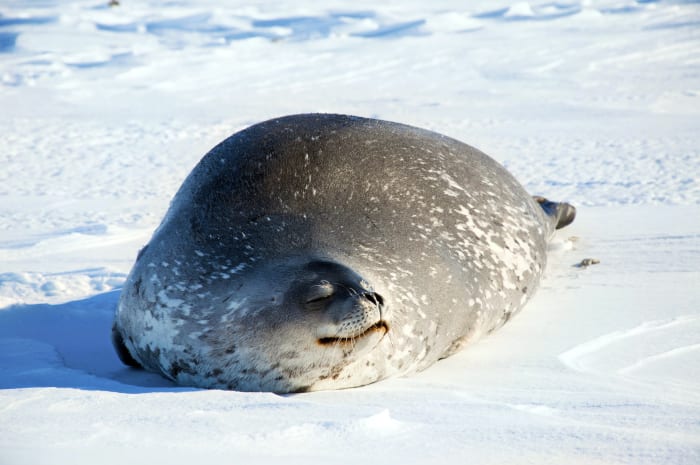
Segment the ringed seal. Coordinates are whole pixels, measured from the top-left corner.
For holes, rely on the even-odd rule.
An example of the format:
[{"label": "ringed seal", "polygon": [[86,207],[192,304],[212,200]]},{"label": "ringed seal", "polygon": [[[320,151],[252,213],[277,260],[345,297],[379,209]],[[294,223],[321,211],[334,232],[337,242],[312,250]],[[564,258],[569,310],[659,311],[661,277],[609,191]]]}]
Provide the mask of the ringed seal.
[{"label": "ringed seal", "polygon": [[546,242],[555,229],[571,223],[576,212],[571,205],[531,197],[503,167],[475,148],[434,132],[392,122],[334,114],[308,114],[283,117],[257,124],[229,137],[210,151],[187,177],[149,243],[141,250],[125,284],[116,311],[112,339],[123,362],[157,372],[182,385],[249,391],[297,392],[354,387],[421,370],[504,324],[520,310],[537,287],[545,265]]}]

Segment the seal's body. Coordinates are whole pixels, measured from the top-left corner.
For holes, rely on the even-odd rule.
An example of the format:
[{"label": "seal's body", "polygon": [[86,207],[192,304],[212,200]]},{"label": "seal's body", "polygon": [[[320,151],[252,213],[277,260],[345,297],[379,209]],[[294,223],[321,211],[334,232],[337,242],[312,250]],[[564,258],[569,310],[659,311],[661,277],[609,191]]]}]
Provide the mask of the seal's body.
[{"label": "seal's body", "polygon": [[497,328],[522,308],[537,286],[545,264],[546,243],[556,226],[573,220],[573,207],[532,198],[505,169],[481,152],[459,141],[428,131],[391,122],[338,115],[292,115],[261,123],[235,134],[210,151],[194,169],[176,195],[165,218],[137,259],[124,287],[116,314],[113,339],[123,361],[160,373],[182,384],[236,390],[291,392],[359,386],[391,376],[418,371],[451,354],[470,341]]}]

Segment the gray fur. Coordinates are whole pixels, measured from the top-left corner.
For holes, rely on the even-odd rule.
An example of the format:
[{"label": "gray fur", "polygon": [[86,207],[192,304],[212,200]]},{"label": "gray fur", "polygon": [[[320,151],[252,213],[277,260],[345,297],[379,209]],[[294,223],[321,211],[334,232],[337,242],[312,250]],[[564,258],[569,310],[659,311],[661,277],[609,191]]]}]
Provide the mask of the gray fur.
[{"label": "gray fur", "polygon": [[201,160],[178,191],[164,220],[138,258],[121,294],[113,331],[123,359],[187,385],[240,390],[286,392],[353,387],[423,369],[460,349],[464,344],[501,326],[520,310],[538,285],[545,263],[546,242],[559,221],[555,212],[545,212],[506,170],[482,152],[456,140],[432,132],[391,122],[340,115],[313,114],[289,116],[257,124],[226,139]]}]

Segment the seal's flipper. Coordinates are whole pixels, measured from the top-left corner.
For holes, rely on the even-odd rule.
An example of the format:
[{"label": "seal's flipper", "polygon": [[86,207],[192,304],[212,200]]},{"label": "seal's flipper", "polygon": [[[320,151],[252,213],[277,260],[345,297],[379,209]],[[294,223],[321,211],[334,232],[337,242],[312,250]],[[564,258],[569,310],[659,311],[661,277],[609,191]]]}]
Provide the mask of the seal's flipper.
[{"label": "seal's flipper", "polygon": [[113,345],[118,356],[121,361],[125,364],[132,367],[139,368],[143,368],[141,364],[136,360],[134,358],[128,350],[124,342],[123,337],[117,328],[115,323],[112,327],[112,332],[111,337]]},{"label": "seal's flipper", "polygon": [[574,221],[576,214],[576,208],[572,205],[568,203],[557,203],[557,222],[556,229],[560,229],[566,227]]},{"label": "seal's flipper", "polygon": [[576,214],[576,208],[570,204],[562,202],[553,202],[541,196],[533,196],[533,198],[542,208],[548,216],[552,217],[555,221],[555,228],[560,229],[570,224],[574,221]]}]

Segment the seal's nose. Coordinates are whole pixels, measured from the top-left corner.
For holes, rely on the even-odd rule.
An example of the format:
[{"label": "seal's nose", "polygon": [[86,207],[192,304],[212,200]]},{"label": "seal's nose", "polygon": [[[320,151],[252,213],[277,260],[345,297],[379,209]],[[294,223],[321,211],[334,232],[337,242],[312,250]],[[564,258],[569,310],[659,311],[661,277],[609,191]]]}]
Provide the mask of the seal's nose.
[{"label": "seal's nose", "polygon": [[384,305],[384,300],[382,296],[380,294],[372,292],[366,292],[362,294],[363,297],[381,309]]}]

